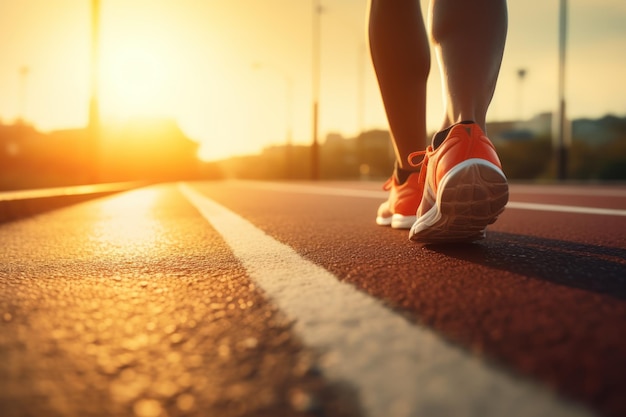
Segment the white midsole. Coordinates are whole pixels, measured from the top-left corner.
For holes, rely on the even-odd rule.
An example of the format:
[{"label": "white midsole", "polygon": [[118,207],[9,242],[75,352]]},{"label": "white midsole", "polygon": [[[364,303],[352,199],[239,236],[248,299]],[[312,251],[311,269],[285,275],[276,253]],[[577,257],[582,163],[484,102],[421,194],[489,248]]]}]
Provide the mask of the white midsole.
[{"label": "white midsole", "polygon": [[[460,163],[453,167],[449,172],[445,174],[440,183],[437,193],[435,205],[427,212],[417,219],[417,220],[411,229],[411,236],[436,224],[441,218],[441,211],[440,211],[442,196],[448,181],[460,172],[473,165],[483,165],[495,171],[506,180],[506,178],[502,170],[494,164],[486,160],[478,158],[471,158]],[[432,190],[429,189],[424,191],[425,193]],[[428,182],[425,187],[429,187]]]}]

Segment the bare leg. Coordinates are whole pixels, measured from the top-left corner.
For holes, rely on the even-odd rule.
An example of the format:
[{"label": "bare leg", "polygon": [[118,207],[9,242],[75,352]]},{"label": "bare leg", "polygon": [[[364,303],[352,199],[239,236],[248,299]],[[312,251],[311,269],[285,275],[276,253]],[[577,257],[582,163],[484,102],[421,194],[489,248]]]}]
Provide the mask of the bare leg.
[{"label": "bare leg", "polygon": [[430,6],[430,26],[431,38],[436,50],[441,71],[446,111],[442,129],[446,128],[455,123],[470,120],[476,122],[484,131],[487,110],[493,96],[503,54],[507,28],[507,9],[506,0],[432,0]]},{"label": "bare leg", "polygon": [[409,153],[426,148],[426,83],[430,67],[430,59],[429,44],[420,8],[419,0],[371,0],[369,14],[369,30],[370,50],[389,124],[398,165],[401,169],[414,169],[408,165],[407,160]]}]

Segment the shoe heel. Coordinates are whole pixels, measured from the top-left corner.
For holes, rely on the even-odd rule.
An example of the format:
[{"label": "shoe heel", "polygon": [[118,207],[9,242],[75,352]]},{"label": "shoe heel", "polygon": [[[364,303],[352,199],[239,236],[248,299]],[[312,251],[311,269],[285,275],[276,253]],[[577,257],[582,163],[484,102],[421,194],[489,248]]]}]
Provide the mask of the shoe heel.
[{"label": "shoe heel", "polygon": [[485,160],[475,159],[466,161],[463,165],[452,171],[449,177],[443,186],[439,203],[442,215],[448,218],[448,228],[461,230],[465,229],[473,232],[484,229],[487,225],[493,223],[502,212],[508,200],[508,184],[502,171],[495,165]]}]

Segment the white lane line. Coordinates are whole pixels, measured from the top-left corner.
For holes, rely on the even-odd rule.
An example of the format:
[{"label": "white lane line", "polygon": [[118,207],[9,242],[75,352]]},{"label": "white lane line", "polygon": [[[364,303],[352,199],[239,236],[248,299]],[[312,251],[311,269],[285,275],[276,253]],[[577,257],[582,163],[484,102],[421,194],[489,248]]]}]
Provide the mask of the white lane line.
[{"label": "white lane line", "polygon": [[262,189],[283,192],[289,192],[309,194],[320,195],[330,195],[354,197],[366,198],[385,199],[389,196],[387,191],[382,191],[355,189],[336,187],[328,187],[305,184],[292,184],[268,182],[250,181],[240,181],[238,180],[233,182],[243,185],[258,189]]},{"label": "white lane line", "polygon": [[325,354],[320,364],[325,376],[331,381],[348,383],[357,390],[365,415],[372,417],[457,416],[467,417],[592,416],[588,410],[558,398],[545,388],[513,376],[446,342],[429,329],[414,325],[385,307],[377,300],[345,283],[323,268],[303,258],[290,247],[277,241],[238,215],[206,197],[186,184],[178,184],[182,193],[221,235],[247,271],[250,277],[287,316],[295,320],[294,330],[306,345]]},{"label": "white lane line", "polygon": [[618,216],[626,216],[626,210],[589,207],[544,204],[521,202],[514,202],[512,201],[507,204],[507,209],[514,209],[557,212],[566,213],[591,214],[599,215]]},{"label": "white lane line", "polygon": [[559,195],[582,196],[593,196],[614,197],[618,198],[622,197],[626,197],[626,188],[624,187],[613,189],[602,189],[592,188],[594,185],[582,186],[575,186],[575,188],[549,185],[542,186],[517,184],[512,186],[516,193],[533,194]]},{"label": "white lane line", "polygon": [[[244,185],[259,189],[266,189],[276,191],[301,193],[319,195],[331,195],[351,197],[371,198],[385,200],[388,196],[388,192],[380,191],[328,187],[309,185],[297,185],[246,181]],[[615,216],[626,216],[626,210],[620,209],[611,209],[591,207],[548,204],[532,203],[510,201],[506,208],[513,209],[570,213]]]},{"label": "white lane line", "polygon": [[0,192],[0,202],[7,201],[27,200],[45,198],[73,196],[100,193],[129,190],[147,185],[147,182],[135,181],[110,183],[90,185],[84,185],[61,187],[57,187],[40,189]]}]

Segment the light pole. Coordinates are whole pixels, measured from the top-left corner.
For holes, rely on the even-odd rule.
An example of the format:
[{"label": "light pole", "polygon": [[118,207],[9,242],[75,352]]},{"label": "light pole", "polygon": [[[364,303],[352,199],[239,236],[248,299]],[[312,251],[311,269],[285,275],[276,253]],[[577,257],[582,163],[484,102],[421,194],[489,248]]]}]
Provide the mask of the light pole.
[{"label": "light pole", "polygon": [[312,134],[313,134],[311,149],[311,180],[319,180],[320,176],[319,157],[318,129],[319,125],[319,105],[320,83],[320,29],[321,24],[320,19],[322,10],[320,0],[313,0],[313,14],[312,47],[312,86],[313,108]]},{"label": "light pole", "polygon": [[517,108],[518,115],[518,121],[522,121],[524,116],[523,111],[523,83],[527,73],[527,71],[524,67],[517,70],[518,80],[518,110]]},{"label": "light pole", "polygon": [[27,83],[27,78],[29,74],[30,70],[28,66],[23,66],[19,68],[20,83],[20,87],[19,110],[19,121],[24,124],[26,120],[26,101],[27,89],[26,91]]},{"label": "light pole", "polygon": [[566,111],[565,86],[566,45],[567,29],[567,0],[560,0],[559,15],[559,59],[558,82],[558,98],[559,96],[557,127],[557,135],[555,147],[555,151],[557,163],[557,175],[559,180],[564,180],[567,178],[568,160],[568,150],[570,142]]},{"label": "light pole", "polygon": [[293,132],[293,79],[287,75],[284,75],[286,86],[286,121],[287,125],[286,134],[286,141],[285,156],[286,162],[285,167],[287,180],[291,178],[293,174],[292,166],[293,152],[292,146]]},{"label": "light pole", "polygon": [[357,92],[358,90],[357,98],[358,102],[357,105],[358,109],[357,122],[357,136],[364,132],[365,121],[366,97],[365,93],[366,89],[366,81],[365,77],[367,48],[365,43],[363,41],[359,46],[358,58],[357,59],[358,81]]},{"label": "light pole", "polygon": [[100,114],[98,98],[99,63],[100,25],[100,0],[92,0],[91,6],[91,86],[89,108],[89,113],[88,130],[89,134],[88,159],[91,164],[88,175],[91,183],[99,182],[99,165],[100,127]]}]

